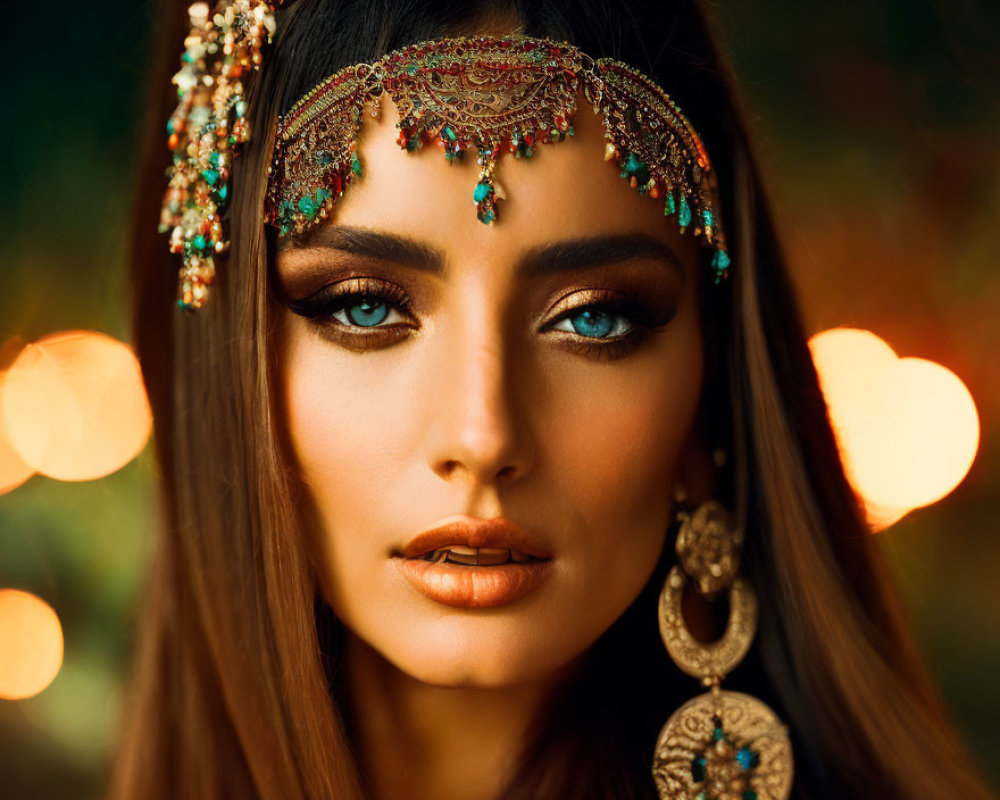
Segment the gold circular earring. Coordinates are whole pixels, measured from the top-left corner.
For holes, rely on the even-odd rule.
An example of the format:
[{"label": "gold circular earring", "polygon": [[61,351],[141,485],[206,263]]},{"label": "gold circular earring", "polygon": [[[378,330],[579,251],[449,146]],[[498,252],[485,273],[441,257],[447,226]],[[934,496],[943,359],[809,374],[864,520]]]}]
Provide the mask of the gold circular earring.
[{"label": "gold circular earring", "polygon": [[[793,775],[793,757],[786,728],[766,704],[747,694],[722,690],[719,683],[745,658],[757,629],[757,599],[750,581],[738,574],[743,537],[731,514],[718,502],[710,499],[693,509],[685,503],[683,490],[674,495],[681,507],[676,516],[681,523],[676,540],[678,563],[672,568],[661,591],[658,612],[660,632],[667,652],[680,669],[698,679],[710,690],[690,700],[672,714],[659,734],[654,755],[653,774],[660,800],[785,800],[790,794]],[[725,632],[715,643],[701,643],[687,629],[681,607],[682,592],[690,580],[700,595],[710,598],[728,590],[729,617]]]}]

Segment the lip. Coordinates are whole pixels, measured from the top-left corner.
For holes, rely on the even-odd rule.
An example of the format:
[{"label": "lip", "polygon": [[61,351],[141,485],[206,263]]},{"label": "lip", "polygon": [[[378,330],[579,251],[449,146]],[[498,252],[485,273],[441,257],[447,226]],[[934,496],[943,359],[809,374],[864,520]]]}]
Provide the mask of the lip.
[{"label": "lip", "polygon": [[[394,555],[393,561],[401,574],[417,591],[436,602],[458,608],[490,608],[512,603],[539,587],[551,572],[551,552],[515,523],[502,517],[486,520],[464,517],[450,517],[433,528],[416,536]],[[511,561],[497,566],[470,566],[424,560],[423,555],[452,545],[480,548],[500,548],[518,551],[539,560],[518,563]]]},{"label": "lip", "polygon": [[448,517],[433,528],[419,534],[402,547],[401,553],[404,558],[418,558],[432,551],[454,545],[481,548],[499,548],[517,550],[539,559],[550,559],[552,555],[550,551],[530,536],[525,529],[507,518],[499,517],[487,520],[463,516]]}]

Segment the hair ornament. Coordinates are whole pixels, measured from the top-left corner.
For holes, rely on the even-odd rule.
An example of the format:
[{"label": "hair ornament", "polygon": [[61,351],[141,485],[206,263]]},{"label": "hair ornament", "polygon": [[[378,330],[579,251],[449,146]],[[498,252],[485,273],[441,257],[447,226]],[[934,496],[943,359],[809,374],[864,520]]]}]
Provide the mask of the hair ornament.
[{"label": "hair ornament", "polygon": [[[418,43],[387,54],[374,63],[347,66],[313,88],[278,120],[265,204],[265,221],[278,229],[279,235],[300,234],[325,218],[348,185],[363,174],[356,148],[366,104],[388,93],[400,113],[398,145],[409,153],[435,143],[450,164],[475,148],[480,174],[471,194],[479,221],[494,224],[502,191],[493,178],[497,161],[504,154],[530,159],[540,144],[562,141],[572,134],[578,91],[603,119],[606,143],[605,160],[614,161],[622,177],[641,194],[663,201],[664,215],[674,217],[682,233],[689,229],[714,249],[711,265],[716,284],[727,277],[730,262],[721,225],[716,180],[703,142],[681,110],[656,83],[628,65],[611,59],[594,59],[570,44],[520,35],[446,38]],[[370,113],[376,117],[380,108],[375,102]]]},{"label": "hair ornament", "polygon": [[[453,37],[422,42],[391,52],[374,62],[347,66],[321,82],[278,119],[264,205],[264,222],[277,228],[279,235],[301,234],[325,218],[350,183],[363,175],[356,145],[367,104],[373,117],[379,114],[378,98],[387,93],[400,113],[398,145],[409,153],[434,143],[452,164],[474,149],[480,172],[471,196],[479,221],[493,225],[504,192],[493,176],[500,157],[531,158],[540,144],[559,142],[574,134],[573,121],[579,95],[603,118],[606,157],[638,193],[663,202],[664,216],[673,217],[682,233],[690,231],[712,249],[711,270],[716,284],[728,277],[730,262],[721,220],[716,177],[701,139],[674,101],[654,81],[623,62],[593,58],[567,43],[513,34],[506,36]],[[195,2],[189,9],[191,28],[176,76],[178,104],[166,127],[172,155],[159,229],[170,234],[170,249],[184,258],[179,274],[178,306],[188,312],[203,306],[215,275],[215,257],[229,247],[220,216],[228,198],[231,163],[249,136],[243,77],[261,64],[261,52],[275,31],[274,10],[292,0],[219,0],[212,12],[207,2]]]},{"label": "hair ornament", "polygon": [[170,250],[183,256],[183,265],[179,274],[178,305],[187,312],[202,307],[215,274],[214,256],[229,248],[219,216],[228,198],[228,180],[233,156],[248,139],[243,76],[260,65],[262,47],[270,41],[275,29],[274,9],[285,1],[262,2],[258,0],[220,0],[211,11],[208,2],[194,2],[188,9],[192,29],[185,40],[180,69],[171,80],[177,87],[178,104],[167,124],[168,146],[173,156],[161,213],[159,231],[170,232]]}]

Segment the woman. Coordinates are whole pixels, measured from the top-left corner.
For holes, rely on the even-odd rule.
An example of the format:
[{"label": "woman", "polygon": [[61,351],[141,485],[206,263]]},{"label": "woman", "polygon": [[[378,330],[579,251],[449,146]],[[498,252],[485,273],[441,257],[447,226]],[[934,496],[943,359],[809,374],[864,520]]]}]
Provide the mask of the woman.
[{"label": "woman", "polygon": [[[893,589],[842,470],[729,79],[698,6],[688,3],[364,3],[300,0],[277,14],[277,32],[234,107],[233,142],[250,135],[241,154],[184,178],[202,187],[205,230],[178,231],[173,247],[184,254],[180,301],[190,316],[169,307],[176,265],[152,230],[165,164],[160,137],[152,135],[135,234],[137,344],[153,403],[167,515],[144,617],[133,703],[112,785],[118,797],[517,798],[744,797],[988,797],[942,712],[900,616]],[[412,81],[441,89],[440,57],[466,59],[470,45],[431,44],[417,56],[407,46],[477,35],[530,71],[529,47],[555,48],[535,115],[541,140],[507,140],[505,156],[446,127],[423,128]],[[684,111],[658,117],[632,98],[609,134],[611,82],[590,83],[604,57],[642,71]],[[635,157],[653,118],[684,144],[674,167]],[[365,86],[364,122],[319,106],[347,75]],[[716,708],[715,732],[702,749],[677,737],[688,709]],[[690,664],[736,618],[735,657],[708,669]],[[466,111],[501,94],[470,66],[471,86],[454,93]],[[768,723],[754,739],[719,704],[740,701]],[[578,79],[588,87],[572,121],[549,101]],[[223,242],[222,220],[233,244],[209,291],[212,240]],[[163,61],[172,65],[183,22],[172,17]],[[171,113],[167,95],[154,115],[157,129]]]}]

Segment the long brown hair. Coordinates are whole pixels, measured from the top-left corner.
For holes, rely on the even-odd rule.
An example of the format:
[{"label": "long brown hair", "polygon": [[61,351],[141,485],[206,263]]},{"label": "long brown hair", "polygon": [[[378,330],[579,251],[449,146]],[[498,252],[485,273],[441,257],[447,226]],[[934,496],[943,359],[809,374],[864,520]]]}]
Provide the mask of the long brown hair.
[{"label": "long brown hair", "polygon": [[[526,33],[570,41],[594,56],[615,56],[651,74],[676,98],[704,139],[719,172],[725,219],[733,244],[733,280],[723,289],[701,287],[709,373],[700,417],[710,441],[731,453],[719,498],[737,510],[748,534],[744,566],[761,599],[758,641],[726,687],[748,691],[769,703],[789,726],[796,757],[795,797],[989,798],[942,709],[901,616],[892,583],[842,469],[771,217],[730,80],[699,4],[609,0],[416,3],[411,0],[301,0],[280,16],[278,36],[251,88],[252,142],[234,167],[229,220],[233,246],[206,308],[187,318],[173,308],[176,264],[155,229],[167,155],[159,132],[170,111],[169,79],[183,35],[183,5],[165,1],[132,241],[136,343],[154,411],[163,506],[162,531],[141,616],[134,682],[112,780],[113,798],[360,798],[366,793],[352,744],[352,719],[339,665],[337,620],[318,596],[298,508],[303,496],[283,432],[272,343],[277,308],[270,267],[275,241],[259,222],[274,119],[311,86],[338,68],[422,39],[468,31],[499,8]],[[662,649],[654,621],[656,594],[669,563],[669,546],[655,574],[631,607],[594,646],[573,680],[552,698],[503,798],[654,798],[649,764],[657,731],[673,708],[700,690],[677,673]]]}]

